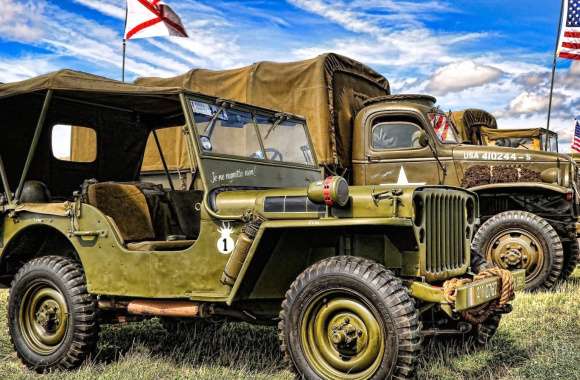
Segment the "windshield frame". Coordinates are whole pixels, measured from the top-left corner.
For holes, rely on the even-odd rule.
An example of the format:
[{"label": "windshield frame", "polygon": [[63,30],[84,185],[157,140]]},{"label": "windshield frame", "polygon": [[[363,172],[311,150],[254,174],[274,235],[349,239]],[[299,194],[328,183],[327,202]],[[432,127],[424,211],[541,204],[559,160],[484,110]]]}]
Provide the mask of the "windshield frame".
[{"label": "windshield frame", "polygon": [[[185,96],[187,111],[191,117],[193,138],[197,153],[200,158],[219,158],[236,161],[240,161],[265,164],[277,166],[286,166],[311,169],[313,168],[318,169],[319,167],[313,143],[307,125],[306,120],[295,115],[278,112],[254,106],[249,106],[231,101],[226,101],[204,96],[199,94],[186,93]],[[217,106],[221,110],[224,103],[229,104],[224,109],[229,109],[250,114],[253,125],[263,158],[258,158],[206,151],[202,148],[200,139],[203,135],[198,130],[195,120],[195,113],[191,104],[192,101],[197,101]],[[305,163],[275,160],[269,159],[264,147],[264,142],[257,123],[256,118],[259,117],[285,117],[284,121],[287,121],[302,125],[313,162],[309,164]],[[211,127],[208,124],[207,128]]]}]

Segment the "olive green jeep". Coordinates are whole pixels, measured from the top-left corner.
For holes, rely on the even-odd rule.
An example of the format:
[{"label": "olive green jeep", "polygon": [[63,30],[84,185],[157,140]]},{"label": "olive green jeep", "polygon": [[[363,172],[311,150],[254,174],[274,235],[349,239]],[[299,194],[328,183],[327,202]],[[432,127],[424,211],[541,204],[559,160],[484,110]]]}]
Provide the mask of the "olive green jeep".
[{"label": "olive green jeep", "polygon": [[[141,87],[73,71],[62,71],[29,80],[0,86],[0,171],[3,189],[0,204],[0,284],[10,288],[7,323],[16,353],[27,366],[38,371],[75,368],[91,355],[96,346],[98,325],[158,317],[170,331],[184,324],[227,319],[278,325],[282,350],[297,375],[310,379],[375,379],[412,377],[424,336],[462,333],[483,344],[495,333],[502,313],[509,312],[514,289],[524,288],[524,271],[485,270],[475,275],[470,251],[471,239],[478,220],[478,198],[473,192],[451,187],[402,185],[349,186],[341,176],[322,177],[304,119],[175,88]],[[186,143],[186,152],[192,182],[185,188],[173,182],[157,132],[172,128],[180,133]],[[159,159],[167,174],[168,187],[140,181],[139,175],[149,137],[157,143]],[[82,152],[71,152],[70,144],[79,130],[85,130]]]}]

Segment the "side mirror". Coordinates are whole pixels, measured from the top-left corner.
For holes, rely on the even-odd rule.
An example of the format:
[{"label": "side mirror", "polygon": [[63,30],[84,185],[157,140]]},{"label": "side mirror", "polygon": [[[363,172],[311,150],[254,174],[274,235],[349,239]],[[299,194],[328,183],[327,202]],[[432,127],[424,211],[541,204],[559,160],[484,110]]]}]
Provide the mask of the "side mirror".
[{"label": "side mirror", "polygon": [[424,130],[421,130],[414,133],[413,139],[420,147],[424,147],[428,146],[429,142],[429,137]]}]

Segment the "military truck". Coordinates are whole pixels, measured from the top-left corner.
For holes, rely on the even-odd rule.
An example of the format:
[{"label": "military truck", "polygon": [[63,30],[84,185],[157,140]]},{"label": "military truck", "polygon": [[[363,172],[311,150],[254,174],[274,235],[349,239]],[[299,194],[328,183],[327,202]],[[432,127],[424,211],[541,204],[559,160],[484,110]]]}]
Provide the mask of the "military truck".
[{"label": "military truck", "polygon": [[[478,275],[469,250],[478,215],[478,198],[473,192],[453,187],[401,185],[349,186],[343,177],[323,177],[303,118],[176,88],[143,87],[73,71],[65,70],[0,87],[0,178],[3,186],[0,207],[0,284],[11,289],[8,304],[8,327],[14,348],[25,365],[38,371],[75,368],[94,352],[99,324],[124,322],[159,316],[168,329],[183,323],[228,319],[278,325],[281,348],[290,366],[299,376],[311,379],[375,379],[412,377],[424,336],[443,334],[464,334],[483,344],[495,333],[502,313],[509,312],[514,290],[524,288],[525,272],[484,269]],[[148,137],[175,127],[184,136],[193,180],[189,189],[174,189],[161,144],[158,152],[168,178],[169,188],[141,181],[139,176]],[[72,129],[89,129],[82,159],[60,144],[73,134]]]},{"label": "military truck", "polygon": [[[462,144],[462,139],[453,130],[446,114],[436,106],[436,99],[427,95],[391,95],[389,83],[382,75],[354,60],[335,54],[325,54],[314,59],[289,63],[262,62],[236,70],[216,71],[196,69],[174,78],[140,78],[135,83],[154,86],[181,86],[206,93],[305,116],[312,135],[319,164],[323,166],[327,175],[344,175],[352,185],[374,185],[400,183],[453,185],[465,187],[477,193],[480,199],[482,225],[477,229],[473,247],[502,268],[526,268],[528,289],[551,289],[559,279],[569,277],[578,262],[578,195],[576,168],[567,155],[495,146],[473,146]],[[476,114],[475,122],[487,121],[485,115]]]},{"label": "military truck", "polygon": [[558,133],[542,128],[508,129],[498,129],[497,122],[494,116],[486,111],[478,109],[466,109],[468,110],[450,112],[449,116],[458,135],[463,143],[479,145],[509,147],[512,148],[521,148],[531,150],[558,153]]}]

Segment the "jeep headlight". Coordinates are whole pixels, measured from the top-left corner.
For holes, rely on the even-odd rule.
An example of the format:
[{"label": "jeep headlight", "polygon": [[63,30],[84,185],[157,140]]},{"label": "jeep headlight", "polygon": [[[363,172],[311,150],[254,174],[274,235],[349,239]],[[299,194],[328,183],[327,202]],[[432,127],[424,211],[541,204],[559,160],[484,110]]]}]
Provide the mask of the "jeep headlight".
[{"label": "jeep headlight", "polygon": [[308,188],[307,195],[309,200],[315,203],[323,203],[329,206],[337,205],[341,207],[345,206],[348,202],[349,198],[349,187],[347,182],[343,177],[337,176],[329,176],[325,180],[311,183]]}]

